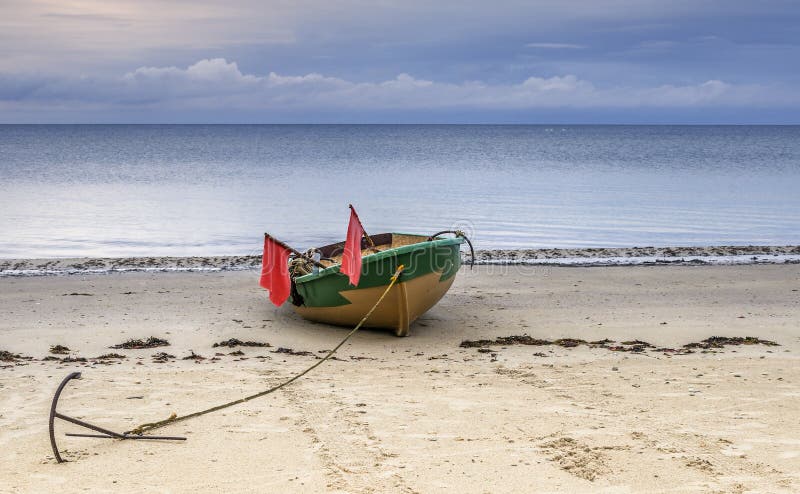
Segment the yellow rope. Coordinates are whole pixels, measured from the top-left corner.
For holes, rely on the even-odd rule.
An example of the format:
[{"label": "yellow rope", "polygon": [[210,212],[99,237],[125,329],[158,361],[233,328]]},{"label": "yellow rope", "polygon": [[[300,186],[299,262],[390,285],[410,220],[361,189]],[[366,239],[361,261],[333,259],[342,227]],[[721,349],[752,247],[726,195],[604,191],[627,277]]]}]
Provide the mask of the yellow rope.
[{"label": "yellow rope", "polygon": [[200,411],[181,416],[172,416],[166,419],[155,422],[143,424],[125,433],[126,434],[136,434],[141,435],[145,432],[161,428],[174,423],[187,420],[252,400],[271,393],[280,389],[295,381],[323,363],[327,360],[354,334],[358,331],[382,301],[397,281],[405,266],[400,265],[396,270],[390,282],[385,290],[376,302],[361,320],[341,341],[320,360],[316,362],[312,365],[289,379],[273,387],[258,393],[223,404],[219,405]]}]

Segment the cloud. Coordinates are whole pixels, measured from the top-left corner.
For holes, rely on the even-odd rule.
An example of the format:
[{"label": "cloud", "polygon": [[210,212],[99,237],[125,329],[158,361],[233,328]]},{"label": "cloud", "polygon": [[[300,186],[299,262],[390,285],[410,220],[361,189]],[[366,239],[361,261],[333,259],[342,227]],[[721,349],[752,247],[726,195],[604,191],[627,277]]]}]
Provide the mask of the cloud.
[{"label": "cloud", "polygon": [[684,86],[667,84],[650,87],[601,87],[571,74],[550,77],[532,76],[515,83],[491,83],[480,81],[468,81],[457,83],[429,80],[402,73],[391,79],[375,81],[356,81],[314,73],[302,75],[284,75],[273,72],[262,75],[243,73],[235,62],[217,58],[201,60],[187,67],[141,67],[118,77],[43,78],[0,75],[0,108],[17,111],[54,108],[78,111],[87,108],[102,108],[112,110],[154,110],[161,111],[193,109],[234,113],[240,111],[271,111],[292,112],[313,117],[316,112],[347,110],[362,111],[383,111],[389,118],[393,111],[451,109],[476,111],[555,109],[635,109],[800,107],[800,93],[787,88],[756,85],[736,85],[714,79]]},{"label": "cloud", "polygon": [[141,67],[124,75],[123,79],[133,90],[137,87],[169,87],[179,84],[184,84],[204,86],[209,88],[234,89],[238,86],[257,84],[261,78],[251,75],[246,75],[241,72],[235,62],[228,62],[224,59],[206,59],[197,62],[184,70],[173,66],[167,67]]},{"label": "cloud", "polygon": [[[136,65],[182,63],[210,55],[234,58],[245,64],[247,59],[287,59],[272,64],[284,71],[309,70],[303,63],[316,56],[332,56],[358,67],[366,61],[374,71],[377,61],[396,70],[391,64],[399,58],[439,65],[442,69],[460,55],[469,61],[477,45],[498,45],[496,56],[504,52],[513,58],[533,32],[539,39],[528,44],[528,48],[561,55],[579,48],[602,50],[618,42],[634,43],[647,33],[688,36],[713,33],[724,36],[726,29],[744,38],[773,38],[777,32],[791,33],[797,19],[797,8],[790,1],[772,2],[768,10],[756,2],[664,0],[548,0],[487,2],[478,0],[407,0],[400,2],[297,0],[293,1],[233,0],[185,0],[166,2],[159,0],[62,0],[56,1],[4,0],[0,20],[1,70],[33,70],[45,72],[107,74]],[[774,22],[786,23],[783,30],[774,31]],[[628,37],[618,35],[623,32],[633,32]],[[585,45],[562,41],[577,40]],[[403,70],[418,70],[407,65]]]},{"label": "cloud", "polygon": [[565,43],[543,42],[537,42],[535,43],[527,43],[525,46],[529,48],[554,49],[583,49],[587,47],[584,45]]}]

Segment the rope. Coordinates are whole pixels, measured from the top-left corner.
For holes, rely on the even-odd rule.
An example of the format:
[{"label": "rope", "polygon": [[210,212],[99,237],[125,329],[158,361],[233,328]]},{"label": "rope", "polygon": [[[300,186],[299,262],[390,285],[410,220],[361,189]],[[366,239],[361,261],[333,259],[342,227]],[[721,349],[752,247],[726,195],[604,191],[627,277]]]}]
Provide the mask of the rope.
[{"label": "rope", "polygon": [[143,424],[125,433],[126,434],[136,434],[141,435],[145,432],[161,428],[174,423],[197,417],[249,401],[274,392],[290,384],[308,373],[330,358],[350,337],[358,331],[379,305],[398,280],[400,275],[404,269],[404,265],[399,265],[387,287],[373,306],[353,329],[331,350],[320,360],[304,370],[285,381],[273,387],[255,394],[223,404],[182,416],[174,416],[160,421]]},{"label": "rope", "polygon": [[297,256],[289,260],[289,270],[291,274],[292,278],[303,276],[309,274],[313,271],[313,265],[312,261],[304,257]]},{"label": "rope", "polygon": [[428,237],[428,242],[434,239],[440,235],[446,233],[451,233],[458,237],[464,238],[468,244],[470,249],[471,259],[470,266],[471,270],[474,266],[475,260],[475,254],[472,242],[462,230],[445,230],[436,233]]}]

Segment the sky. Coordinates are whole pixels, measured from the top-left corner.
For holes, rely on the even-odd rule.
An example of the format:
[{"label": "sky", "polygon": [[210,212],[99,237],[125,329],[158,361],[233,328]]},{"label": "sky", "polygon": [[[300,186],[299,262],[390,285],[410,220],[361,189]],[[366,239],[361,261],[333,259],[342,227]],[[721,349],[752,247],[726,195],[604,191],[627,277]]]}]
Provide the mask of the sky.
[{"label": "sky", "polygon": [[800,124],[800,2],[793,0],[738,1],[734,0],[494,0],[490,1],[452,0],[278,0],[118,0],[0,0],[0,123],[659,123]]}]

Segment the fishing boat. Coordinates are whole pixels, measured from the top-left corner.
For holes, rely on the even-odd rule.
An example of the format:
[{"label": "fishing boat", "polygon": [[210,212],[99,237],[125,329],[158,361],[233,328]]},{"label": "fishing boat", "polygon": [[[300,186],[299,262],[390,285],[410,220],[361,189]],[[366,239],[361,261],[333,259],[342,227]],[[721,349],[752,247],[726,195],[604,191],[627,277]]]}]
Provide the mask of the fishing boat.
[{"label": "fishing boat", "polygon": [[[361,274],[357,286],[351,285],[349,277],[341,272],[345,241],[313,249],[306,255],[294,257],[290,262],[291,286],[290,300],[299,315],[309,320],[336,325],[355,326],[373,306],[389,284],[398,266],[405,266],[398,280],[363,325],[367,327],[392,329],[397,336],[407,336],[411,324],[440,300],[451,286],[461,265],[460,249],[462,244],[469,241],[461,231],[446,231],[430,236],[400,233],[384,233],[361,238]],[[318,254],[318,262],[310,262],[310,254]],[[453,233],[453,237],[443,235]]]}]

